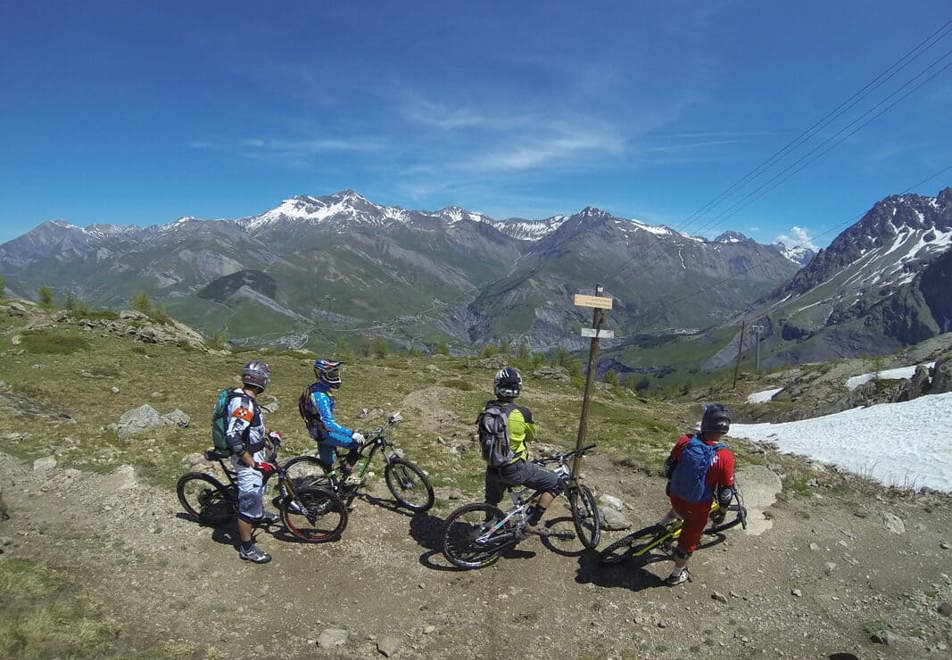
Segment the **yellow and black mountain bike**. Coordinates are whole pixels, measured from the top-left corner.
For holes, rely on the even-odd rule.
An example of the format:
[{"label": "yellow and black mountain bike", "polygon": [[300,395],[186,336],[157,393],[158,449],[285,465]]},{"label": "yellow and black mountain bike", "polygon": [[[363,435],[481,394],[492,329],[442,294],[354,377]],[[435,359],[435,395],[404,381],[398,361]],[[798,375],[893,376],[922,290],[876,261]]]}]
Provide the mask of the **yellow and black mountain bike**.
[{"label": "yellow and black mountain bike", "polygon": [[[657,549],[669,556],[673,551],[683,526],[683,519],[676,518],[663,525],[656,524],[629,534],[607,546],[600,552],[600,562],[607,564],[620,563],[633,558],[646,558]],[[736,481],[732,487],[733,497],[722,522],[709,524],[703,532],[708,535],[717,535],[738,525],[747,528],[747,512],[740,489]],[[720,511],[716,498],[711,507],[711,514]]]}]

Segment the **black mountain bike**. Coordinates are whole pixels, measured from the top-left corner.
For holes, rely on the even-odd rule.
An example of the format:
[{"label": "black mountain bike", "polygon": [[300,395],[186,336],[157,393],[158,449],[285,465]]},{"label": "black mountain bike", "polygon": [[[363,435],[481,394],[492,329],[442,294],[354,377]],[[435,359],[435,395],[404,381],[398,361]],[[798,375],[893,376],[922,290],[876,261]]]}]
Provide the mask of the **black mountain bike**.
[{"label": "black mountain bike", "polygon": [[[486,503],[468,504],[453,511],[446,520],[442,540],[442,550],[445,557],[456,567],[467,569],[480,568],[494,563],[503,551],[514,546],[528,535],[528,510],[538,499],[542,492],[526,488],[520,489],[508,488],[514,507],[504,512],[497,507]],[[555,472],[569,479],[566,491],[576,532],[585,547],[591,549],[597,546],[600,538],[600,516],[594,496],[589,488],[571,477],[565,460],[572,457],[579,458],[596,446],[592,444],[581,449],[549,458],[533,461],[541,465],[557,463]],[[575,536],[570,532],[557,532],[547,535],[562,539],[570,539]]]},{"label": "black mountain bike", "polygon": [[[676,518],[663,525],[653,525],[627,535],[604,548],[600,555],[600,562],[608,564],[620,563],[629,559],[639,557],[647,557],[653,550],[659,549],[668,556],[672,554],[683,527],[683,519]],[[715,535],[739,525],[746,530],[747,524],[747,512],[740,489],[736,481],[732,489],[734,495],[722,522],[716,523],[711,522],[704,530],[704,534]],[[715,498],[711,507],[711,514],[721,510]]]},{"label": "black mountain bike", "polygon": [[[305,542],[318,543],[336,540],[341,534],[347,523],[347,508],[338,495],[329,489],[293,480],[288,473],[287,464],[283,467],[277,463],[277,449],[272,449],[268,460],[277,467],[275,473],[282,495],[278,506],[284,525],[293,536]],[[237,509],[237,479],[234,470],[225,464],[226,455],[213,449],[205,452],[206,461],[218,461],[229,483],[224,485],[212,475],[202,472],[188,472],[179,479],[176,489],[179,500],[186,511],[194,520],[206,525],[217,526],[227,523],[234,517]],[[265,483],[271,478],[267,475]]]},{"label": "black mountain bike", "polygon": [[352,484],[341,480],[341,473],[344,457],[340,458],[339,465],[327,471],[317,457],[312,455],[304,455],[291,459],[285,466],[290,476],[295,482],[310,484],[335,491],[349,505],[359,494],[366,482],[368,468],[375,454],[379,451],[385,460],[384,475],[387,487],[400,505],[414,512],[425,512],[434,505],[434,491],[426,473],[414,463],[400,456],[389,438],[389,434],[395,425],[403,420],[399,412],[389,416],[387,426],[377,428],[369,433],[352,473],[357,482]]}]

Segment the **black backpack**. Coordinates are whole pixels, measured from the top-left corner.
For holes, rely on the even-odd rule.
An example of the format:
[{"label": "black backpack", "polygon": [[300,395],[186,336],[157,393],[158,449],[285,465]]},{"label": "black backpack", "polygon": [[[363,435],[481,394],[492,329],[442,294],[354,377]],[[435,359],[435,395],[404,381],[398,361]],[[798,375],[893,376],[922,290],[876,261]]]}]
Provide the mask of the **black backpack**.
[{"label": "black backpack", "polygon": [[309,427],[315,421],[320,420],[320,413],[314,403],[312,395],[315,386],[314,384],[306,386],[298,400],[299,413]]},{"label": "black backpack", "polygon": [[511,404],[505,404],[495,401],[489,401],[476,420],[480,447],[483,458],[490,467],[499,467],[509,464],[515,457],[510,445],[510,437],[508,421],[509,414],[516,407]]}]

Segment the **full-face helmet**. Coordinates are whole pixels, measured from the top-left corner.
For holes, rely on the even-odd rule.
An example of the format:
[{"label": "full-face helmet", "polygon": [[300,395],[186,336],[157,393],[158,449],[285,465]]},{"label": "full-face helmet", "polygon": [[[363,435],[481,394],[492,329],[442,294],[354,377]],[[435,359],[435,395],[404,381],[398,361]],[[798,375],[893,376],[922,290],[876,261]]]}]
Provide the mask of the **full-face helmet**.
[{"label": "full-face helmet", "polygon": [[343,362],[320,358],[314,361],[314,371],[317,379],[326,383],[332,388],[339,388],[341,384],[340,369]]}]

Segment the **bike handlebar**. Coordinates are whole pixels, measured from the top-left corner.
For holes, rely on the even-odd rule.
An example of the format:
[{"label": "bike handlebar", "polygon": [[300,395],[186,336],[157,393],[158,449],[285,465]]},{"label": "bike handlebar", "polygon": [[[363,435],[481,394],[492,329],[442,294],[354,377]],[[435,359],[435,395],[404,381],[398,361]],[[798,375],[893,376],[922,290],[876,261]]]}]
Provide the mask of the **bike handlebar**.
[{"label": "bike handlebar", "polygon": [[534,462],[544,465],[544,464],[556,462],[562,462],[570,457],[578,455],[579,456],[583,455],[597,446],[595,442],[587,446],[577,449],[567,453],[559,453],[552,457],[536,459]]}]

